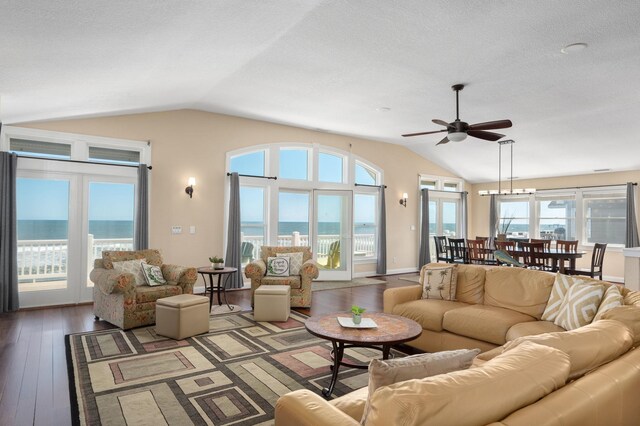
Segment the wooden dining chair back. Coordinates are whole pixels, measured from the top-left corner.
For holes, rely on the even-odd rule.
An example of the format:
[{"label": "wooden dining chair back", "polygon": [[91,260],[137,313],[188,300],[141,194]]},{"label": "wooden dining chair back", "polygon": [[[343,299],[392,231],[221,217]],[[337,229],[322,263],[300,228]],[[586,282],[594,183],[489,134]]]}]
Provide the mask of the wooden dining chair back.
[{"label": "wooden dining chair back", "polygon": [[520,245],[522,249],[523,258],[523,262],[528,268],[545,270],[544,243],[540,242],[522,242]]},{"label": "wooden dining chair back", "polygon": [[[543,252],[549,252],[551,249],[551,239],[530,239],[530,243],[543,243]],[[544,259],[544,269],[550,271],[556,270],[557,266],[554,259],[548,257]]]},{"label": "wooden dining chair back", "polygon": [[528,242],[533,243],[542,243],[545,251],[549,251],[551,247],[551,240],[547,239],[533,239],[533,238]]},{"label": "wooden dining chair back", "polygon": [[556,243],[556,248],[557,250],[561,250],[566,252],[570,252],[574,253],[577,252],[578,242],[578,240],[557,240]]},{"label": "wooden dining chair back", "polygon": [[435,245],[436,253],[436,261],[440,261],[449,262],[450,260],[447,251],[447,236],[434,236]]},{"label": "wooden dining chair back", "polygon": [[607,245],[606,243],[595,243],[594,245],[591,262],[591,266],[589,270],[583,270],[579,269],[571,270],[570,273],[576,275],[584,275],[589,276],[592,278],[597,278],[601,280],[603,279],[603,265],[604,257]]},{"label": "wooden dining chair back", "polygon": [[467,240],[468,259],[470,263],[482,264],[486,264],[486,241],[481,239],[474,240]]},{"label": "wooden dining chair back", "polygon": [[449,245],[450,263],[467,263],[467,250],[464,238],[457,239],[453,238],[448,238]]}]

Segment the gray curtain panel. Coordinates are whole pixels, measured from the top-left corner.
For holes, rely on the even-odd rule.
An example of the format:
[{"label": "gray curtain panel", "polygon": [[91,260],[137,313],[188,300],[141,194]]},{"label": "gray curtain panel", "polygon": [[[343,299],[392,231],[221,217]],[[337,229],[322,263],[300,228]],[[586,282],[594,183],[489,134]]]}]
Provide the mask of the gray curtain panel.
[{"label": "gray curtain panel", "polygon": [[635,212],[635,190],[634,192],[635,185],[630,182],[626,184],[627,194],[626,223],[626,230],[625,247],[639,247],[640,243],[638,234],[638,230]]},{"label": "gray curtain panel", "polygon": [[461,200],[462,222],[462,238],[468,238],[468,210],[467,197],[468,193],[466,192],[462,192],[461,195]]},{"label": "gray curtain panel", "polygon": [[229,206],[228,229],[227,244],[225,262],[225,266],[237,268],[238,272],[230,275],[227,284],[227,288],[239,288],[244,287],[241,270],[241,229],[240,206],[240,189],[238,173],[235,172],[230,174],[230,193]]},{"label": "gray curtain panel", "polygon": [[489,224],[489,237],[494,240],[497,236],[498,224],[499,220],[498,213],[498,204],[497,195],[493,194],[490,197],[490,201]]},{"label": "gray curtain panel", "polygon": [[15,311],[19,308],[18,289],[17,240],[16,213],[16,182],[17,160],[16,154],[5,152],[0,152],[0,303],[3,313]]},{"label": "gray curtain panel", "polygon": [[429,190],[425,188],[421,190],[421,211],[422,215],[421,219],[420,238],[419,261],[419,269],[421,269],[425,264],[430,263],[430,246],[429,223]]},{"label": "gray curtain panel", "polygon": [[138,206],[136,214],[134,240],[134,249],[139,250],[148,249],[149,241],[149,225],[148,186],[148,168],[146,164],[140,164],[138,168],[137,197],[137,202]]},{"label": "gray curtain panel", "polygon": [[376,273],[379,275],[383,275],[387,273],[387,262],[386,239],[386,216],[385,193],[384,184],[379,189],[380,193],[379,230],[379,234],[377,248],[377,258]]}]

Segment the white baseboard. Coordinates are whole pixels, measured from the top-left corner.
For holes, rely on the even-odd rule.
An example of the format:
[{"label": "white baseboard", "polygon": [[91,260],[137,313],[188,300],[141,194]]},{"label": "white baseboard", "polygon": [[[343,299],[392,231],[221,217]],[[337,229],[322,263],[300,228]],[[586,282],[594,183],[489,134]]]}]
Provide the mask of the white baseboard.
[{"label": "white baseboard", "polygon": [[[386,275],[390,275],[407,273],[411,273],[418,272],[418,268],[416,267],[408,267],[410,268],[388,269]],[[376,275],[375,271],[368,271],[363,272],[353,273],[353,278],[359,278],[372,276]]]},{"label": "white baseboard", "polygon": [[607,276],[603,276],[603,280],[606,281],[618,283],[624,283],[624,277]]}]

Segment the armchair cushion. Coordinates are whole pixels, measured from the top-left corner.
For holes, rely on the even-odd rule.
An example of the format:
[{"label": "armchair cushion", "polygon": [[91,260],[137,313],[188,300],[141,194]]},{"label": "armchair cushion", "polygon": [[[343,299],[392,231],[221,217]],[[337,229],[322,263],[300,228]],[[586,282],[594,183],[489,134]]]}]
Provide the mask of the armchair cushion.
[{"label": "armchair cushion", "polygon": [[301,278],[298,274],[298,276],[287,276],[283,277],[271,276],[267,276],[262,278],[261,283],[264,285],[288,285],[292,289],[301,289]]},{"label": "armchair cushion", "polygon": [[294,246],[290,247],[278,246],[262,246],[261,251],[261,259],[266,262],[268,257],[276,257],[278,253],[285,254],[299,252],[303,252],[303,262],[309,261],[312,257],[311,248],[308,246]]},{"label": "armchair cushion", "polygon": [[146,283],[150,286],[155,286],[167,284],[167,282],[163,276],[162,271],[160,267],[154,265],[150,265],[144,262],[141,262],[142,270]]},{"label": "armchair cushion", "polygon": [[140,259],[146,259],[146,263],[158,266],[162,266],[162,258],[159,250],[153,249],[146,249],[148,250],[128,251],[103,251],[102,254],[104,268],[109,269],[113,269],[113,262]]},{"label": "armchair cushion", "polygon": [[303,264],[303,252],[293,252],[285,254],[283,253],[278,253],[276,257],[289,257],[289,275],[299,275]]},{"label": "armchair cushion", "polygon": [[138,260],[134,260],[116,261],[112,262],[113,269],[122,272],[126,272],[131,273],[134,277],[136,286],[146,285],[147,283],[145,276],[142,269],[142,264],[144,260]]}]

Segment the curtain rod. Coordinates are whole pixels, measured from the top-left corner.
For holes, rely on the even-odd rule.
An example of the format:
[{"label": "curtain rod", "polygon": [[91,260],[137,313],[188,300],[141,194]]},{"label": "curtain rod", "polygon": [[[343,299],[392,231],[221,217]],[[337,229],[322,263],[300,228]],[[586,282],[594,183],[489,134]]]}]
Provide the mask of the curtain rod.
[{"label": "curtain rod", "polygon": [[[98,165],[103,165],[121,167],[129,167],[138,168],[140,165],[118,164],[101,162],[91,161],[78,160],[66,159],[50,158],[33,156],[23,155],[16,154],[18,158],[34,159],[38,160],[57,161],[71,163],[89,164]],[[151,170],[153,166],[147,166],[147,169]]]},{"label": "curtain rod", "polygon": [[[264,179],[270,179],[277,180],[277,176],[264,176],[254,175],[238,174],[238,176],[243,177],[259,178]],[[228,172],[227,172],[226,176],[231,176],[232,173]]]},{"label": "curtain rod", "polygon": [[436,190],[434,188],[434,190],[427,188],[423,188],[426,189],[430,192],[439,192],[455,194],[459,194],[466,193],[468,194],[468,191],[454,191]]},{"label": "curtain rod", "polygon": [[357,186],[372,187],[381,188],[379,187],[384,187],[386,190],[387,186],[385,185],[374,185],[362,184],[356,183],[353,185]]}]

